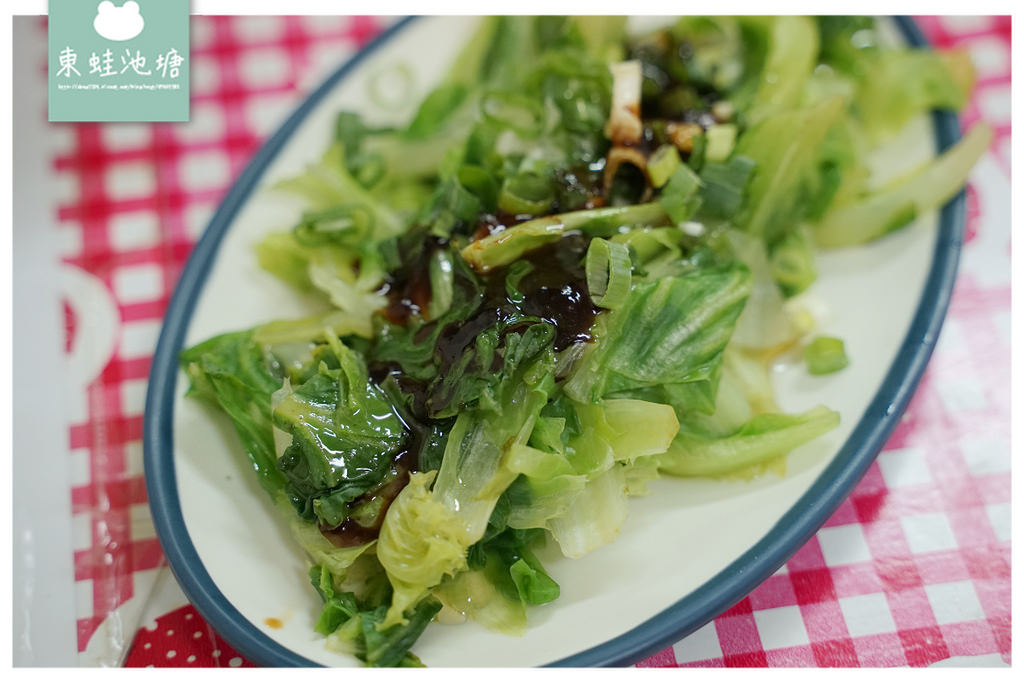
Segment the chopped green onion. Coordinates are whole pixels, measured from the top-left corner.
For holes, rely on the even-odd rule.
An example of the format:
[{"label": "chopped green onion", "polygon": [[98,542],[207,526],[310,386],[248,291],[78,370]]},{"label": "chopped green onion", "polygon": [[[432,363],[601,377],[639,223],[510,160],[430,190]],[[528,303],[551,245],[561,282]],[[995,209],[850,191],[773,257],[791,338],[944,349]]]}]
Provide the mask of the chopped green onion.
[{"label": "chopped green onion", "polygon": [[698,193],[702,184],[701,180],[687,165],[679,164],[664,188],[658,201],[677,225],[689,220],[696,212],[702,201]]},{"label": "chopped green onion", "polygon": [[294,229],[295,240],[306,246],[319,246],[329,244],[356,243],[365,236],[369,235],[373,227],[374,217],[370,209],[362,204],[345,204],[320,211],[312,211],[304,213],[300,222]]},{"label": "chopped green onion", "polygon": [[692,142],[692,148],[688,157],[687,163],[694,171],[701,172],[706,162],[707,137],[704,132],[693,137]]},{"label": "chopped green onion", "polygon": [[772,275],[786,296],[793,296],[807,289],[817,278],[813,252],[810,242],[803,231],[795,231],[786,236],[772,251],[770,258],[770,263]]},{"label": "chopped green onion", "polygon": [[666,184],[681,163],[678,151],[674,145],[666,144],[658,148],[651,156],[647,164],[648,176],[653,187],[660,188]]},{"label": "chopped green onion", "polygon": [[429,313],[430,319],[436,319],[448,311],[452,303],[454,291],[454,278],[452,262],[447,249],[436,249],[432,255],[429,264],[429,275],[432,297],[429,306]]},{"label": "chopped green onion", "polygon": [[585,268],[589,294],[595,305],[608,309],[618,308],[624,303],[629,293],[631,284],[631,265],[628,246],[624,244],[613,242],[600,238],[595,238],[591,241],[586,255]]},{"label": "chopped green onion", "polygon": [[355,176],[358,182],[365,188],[371,188],[375,185],[383,178],[387,171],[387,164],[383,157],[379,154],[368,154],[361,157],[361,163],[355,171]]},{"label": "chopped green onion", "polygon": [[370,76],[367,85],[367,89],[370,101],[378,107],[387,110],[395,110],[403,108],[410,102],[411,96],[414,92],[415,78],[411,66],[405,61],[378,69]]},{"label": "chopped green onion", "polygon": [[492,210],[497,200],[498,194],[498,184],[493,174],[481,166],[467,164],[460,167],[457,174],[458,180],[461,185],[479,199],[486,210]]},{"label": "chopped green onion", "polygon": [[510,214],[519,214],[540,215],[546,213],[554,202],[554,192],[550,179],[534,173],[527,172],[518,174],[506,179],[498,198],[498,208]]},{"label": "chopped green onion", "polygon": [[737,129],[735,125],[731,124],[724,124],[714,126],[708,129],[706,133],[707,144],[705,152],[705,157],[708,162],[724,162],[730,155],[735,145],[737,133]]},{"label": "chopped green onion", "polygon": [[742,156],[734,156],[727,161],[715,163],[710,162],[705,165],[700,175],[703,184],[701,196],[703,202],[702,215],[712,218],[727,219],[733,216],[740,208],[747,194],[746,190],[756,165],[750,158]]},{"label": "chopped green onion", "polygon": [[493,92],[484,96],[481,102],[480,109],[482,114],[485,119],[509,129],[524,137],[535,137],[541,132],[544,122],[544,111],[541,105],[535,100],[518,94],[505,92]]},{"label": "chopped green onion", "polygon": [[810,373],[814,375],[821,375],[834,373],[848,366],[849,360],[846,354],[843,341],[837,338],[821,336],[814,339],[804,350],[804,358]]},{"label": "chopped green onion", "polygon": [[452,116],[464,102],[468,94],[468,89],[465,85],[457,83],[448,83],[440,86],[429,94],[422,102],[414,118],[405,131],[404,136],[409,139],[424,139],[436,134],[449,122]]}]

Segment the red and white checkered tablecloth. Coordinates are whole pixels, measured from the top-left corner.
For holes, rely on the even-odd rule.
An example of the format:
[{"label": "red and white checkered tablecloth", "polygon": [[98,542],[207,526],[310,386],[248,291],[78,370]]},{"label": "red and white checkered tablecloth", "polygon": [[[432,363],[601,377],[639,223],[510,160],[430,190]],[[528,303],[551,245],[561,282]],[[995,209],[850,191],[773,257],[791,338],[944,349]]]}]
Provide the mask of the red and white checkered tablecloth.
[{"label": "red and white checkered tablecloth", "polygon": [[[365,17],[192,17],[192,115],[189,124],[52,124],[52,167],[60,191],[56,207],[65,280],[66,353],[82,383],[68,387],[79,661],[85,665],[242,666],[249,665],[211,630],[184,598],[166,568],[147,507],[142,468],[141,431],[146,380],[163,313],[189,252],[222,196],[267,135],[325,75],[375,36],[390,20]],[[777,573],[732,609],[681,642],[642,662],[639,666],[921,666],[965,656],[987,663],[1010,663],[1010,387],[1010,17],[921,18],[920,25],[935,45],[968,49],[980,77],[964,123],[984,119],[997,130],[996,142],[970,178],[968,236],[953,302],[935,356],[899,428],[858,487],[818,534]]]}]

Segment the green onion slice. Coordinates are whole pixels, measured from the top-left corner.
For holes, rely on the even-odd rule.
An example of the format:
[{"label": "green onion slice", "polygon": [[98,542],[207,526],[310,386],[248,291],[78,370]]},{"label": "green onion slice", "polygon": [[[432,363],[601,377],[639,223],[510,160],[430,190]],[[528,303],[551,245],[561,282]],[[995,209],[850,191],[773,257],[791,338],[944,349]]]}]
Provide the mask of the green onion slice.
[{"label": "green onion slice", "polygon": [[588,290],[595,305],[607,309],[619,308],[625,301],[629,293],[631,284],[631,264],[628,247],[624,244],[612,242],[601,238],[594,238],[589,245],[585,262],[585,268]]},{"label": "green onion slice", "polygon": [[850,363],[846,354],[843,341],[837,338],[824,336],[818,336],[804,350],[804,358],[807,364],[809,372],[814,375],[821,375],[833,373],[843,369]]},{"label": "green onion slice", "polygon": [[710,162],[724,162],[731,154],[734,149],[738,130],[734,124],[721,124],[709,128],[706,133],[706,137],[707,143],[705,153],[706,160]]},{"label": "green onion slice", "polygon": [[402,109],[411,103],[411,97],[414,92],[415,78],[412,67],[405,62],[389,65],[375,71],[370,77],[367,83],[367,90],[370,101],[379,108],[386,110],[393,110]]},{"label": "green onion slice", "polygon": [[501,210],[511,214],[543,215],[549,210],[555,199],[554,193],[550,179],[534,173],[527,172],[518,174],[507,179],[504,183],[498,198],[498,206]]},{"label": "green onion slice", "polygon": [[653,187],[660,188],[666,184],[680,165],[681,161],[678,151],[674,145],[666,144],[658,148],[650,157],[647,164],[648,176]]},{"label": "green onion slice", "polygon": [[817,272],[814,261],[814,253],[809,240],[805,237],[804,233],[797,231],[786,236],[773,250],[770,257],[770,266],[772,275],[780,286],[785,296],[793,296],[807,289],[817,279]]},{"label": "green onion slice", "polygon": [[451,259],[447,251],[443,249],[436,249],[429,260],[429,274],[432,296],[429,306],[429,316],[431,320],[437,319],[450,309],[452,303],[454,291],[454,275]]},{"label": "green onion slice", "polygon": [[295,239],[301,244],[308,246],[319,246],[327,244],[353,244],[370,234],[374,223],[373,212],[363,204],[351,203],[320,211],[305,212],[300,222],[294,229]]},{"label": "green onion slice", "polygon": [[523,137],[534,137],[540,134],[544,123],[544,109],[538,102],[533,99],[513,93],[503,92],[490,92],[483,97],[480,106],[481,112],[484,118],[501,126],[512,130]]}]

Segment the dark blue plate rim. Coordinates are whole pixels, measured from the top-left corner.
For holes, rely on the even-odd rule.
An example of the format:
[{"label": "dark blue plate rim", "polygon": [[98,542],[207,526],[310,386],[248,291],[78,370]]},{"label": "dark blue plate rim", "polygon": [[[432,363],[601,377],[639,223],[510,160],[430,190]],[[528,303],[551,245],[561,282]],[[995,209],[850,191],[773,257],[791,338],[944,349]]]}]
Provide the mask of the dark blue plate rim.
[{"label": "dark blue plate rim", "polygon": [[[941,209],[933,259],[921,298],[907,334],[880,387],[842,448],[810,488],[757,544],[707,582],[650,619],[618,637],[549,665],[563,667],[620,666],[632,664],[684,638],[739,601],[777,570],[810,539],[855,487],[888,439],[910,401],[934,348],[951,299],[965,228],[965,192],[961,192]],[[206,570],[188,534],[180,507],[174,464],[173,434],[174,404],[178,374],[177,360],[196,304],[226,231],[273,159],[315,106],[368,56],[416,19],[410,16],[390,27],[320,85],[263,145],[223,201],[190,256],[168,308],[152,362],[146,401],[143,439],[146,486],[156,530],[168,562],[185,594],[212,627],[243,656],[260,666],[320,666],[286,648],[255,627],[221,593]],[[945,150],[959,139],[959,123],[954,113],[936,112],[932,114],[937,150]],[[909,45],[929,46],[918,27],[910,17],[894,17],[899,29]]]}]

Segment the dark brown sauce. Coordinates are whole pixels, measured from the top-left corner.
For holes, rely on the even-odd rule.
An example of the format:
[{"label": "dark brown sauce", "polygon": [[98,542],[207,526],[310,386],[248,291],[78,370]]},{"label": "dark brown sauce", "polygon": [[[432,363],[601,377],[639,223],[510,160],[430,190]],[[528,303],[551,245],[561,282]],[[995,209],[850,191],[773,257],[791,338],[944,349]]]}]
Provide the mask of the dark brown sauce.
[{"label": "dark brown sauce", "polygon": [[595,163],[574,166],[558,174],[559,198],[551,209],[554,214],[566,211],[582,210],[602,207],[606,205],[606,198],[603,193],[603,175],[606,159],[603,157]]},{"label": "dark brown sauce", "polygon": [[411,459],[416,458],[407,450],[403,450],[396,456],[394,464],[394,476],[389,482],[378,488],[365,494],[351,503],[351,508],[381,499],[381,506],[373,526],[367,527],[361,525],[351,518],[347,518],[339,526],[331,529],[320,526],[321,534],[337,547],[343,548],[362,545],[376,539],[379,535],[387,510],[401,491],[409,482],[410,470],[415,469]]},{"label": "dark brown sauce", "polygon": [[465,321],[449,324],[443,329],[438,337],[435,349],[435,356],[440,362],[440,370],[441,376],[447,374],[455,363],[463,354],[465,350],[476,342],[476,338],[483,332],[498,323],[503,316],[503,311],[488,300],[483,307]]},{"label": "dark brown sauce", "polygon": [[[509,323],[502,334],[514,333],[520,326],[513,321],[526,315],[549,323],[555,328],[554,351],[561,351],[573,344],[592,341],[590,330],[598,311],[591,303],[587,289],[584,259],[590,241],[581,234],[569,234],[552,243],[529,252],[520,259],[532,267],[516,284],[522,299],[512,300],[505,286],[511,267],[499,268],[480,278],[484,293],[481,304],[468,319],[447,325],[438,336],[434,352],[442,374],[447,373],[484,331],[503,321]],[[381,507],[373,527],[362,526],[350,517],[333,529],[321,527],[320,532],[336,547],[354,547],[377,539],[388,508],[408,482],[410,473],[419,470],[419,458],[429,431],[429,384],[404,376],[398,363],[382,363],[369,367],[371,379],[379,385],[391,377],[403,392],[414,399],[404,419],[410,431],[406,446],[395,459],[395,476],[391,481],[351,503],[351,508],[380,499]],[[446,246],[442,240],[427,236],[402,268],[384,285],[389,301],[383,315],[393,324],[406,325],[412,316],[427,311],[432,294],[429,273],[430,260],[435,251]],[[488,231],[504,229],[533,216],[500,214],[483,217],[481,223]],[[437,328],[435,321],[426,323],[416,334],[421,343]],[[491,370],[500,371],[501,358],[496,353]],[[599,206],[603,199],[598,197],[587,201]],[[471,280],[456,285],[472,287]]]},{"label": "dark brown sauce", "polygon": [[[519,261],[529,263],[533,268],[521,278],[517,287],[523,298],[518,303],[510,299],[506,284],[511,266],[495,269],[481,278],[485,285],[485,298],[480,308],[465,321],[445,326],[438,338],[435,354],[440,362],[442,374],[446,373],[483,332],[500,322],[511,322],[524,315],[539,318],[555,327],[554,351],[558,352],[577,342],[591,341],[590,329],[598,312],[591,302],[587,290],[583,261],[589,241],[581,234],[567,236],[525,254]],[[506,328],[504,334],[512,332],[514,328]]]},{"label": "dark brown sauce", "polygon": [[[511,302],[505,287],[510,267],[498,268],[480,278],[485,292],[483,303],[467,320],[450,324],[441,331],[434,351],[445,374],[479,334],[498,322],[525,314],[543,319],[556,327],[555,350],[560,351],[577,342],[591,340],[589,332],[598,311],[591,303],[586,286],[586,277],[583,261],[589,241],[585,236],[569,235],[525,254],[520,260],[529,263],[533,268],[519,281],[518,288],[524,297],[520,303]],[[420,258],[408,266],[389,283],[388,295],[389,303],[384,312],[385,317],[394,324],[406,325],[413,314],[427,309],[432,294],[429,276],[429,258],[440,245],[434,244],[421,249]],[[523,221],[530,216],[484,215],[482,224],[494,227]],[[371,368],[377,382],[398,368],[381,367]],[[417,341],[424,341],[434,330],[433,323],[428,323],[417,332]]]},{"label": "dark brown sauce", "polygon": [[430,268],[430,260],[436,250],[443,247],[447,241],[428,234],[422,244],[413,249],[411,254],[402,254],[405,267],[401,268],[385,282],[384,289],[388,299],[388,304],[383,311],[384,317],[394,324],[405,325],[412,316],[417,314],[422,315],[427,312],[431,297]]},{"label": "dark brown sauce", "polygon": [[[591,302],[587,289],[584,259],[590,241],[581,234],[565,236],[557,241],[527,253],[522,258],[534,268],[521,279],[518,288],[524,299],[517,307],[526,315],[535,316],[552,324],[556,330],[554,351],[561,351],[574,343],[592,341],[590,330],[598,311]],[[508,301],[505,285],[508,268],[494,270],[488,277],[488,304],[497,304],[496,308],[515,305]]]}]

